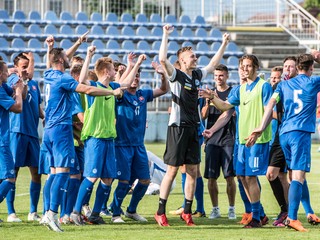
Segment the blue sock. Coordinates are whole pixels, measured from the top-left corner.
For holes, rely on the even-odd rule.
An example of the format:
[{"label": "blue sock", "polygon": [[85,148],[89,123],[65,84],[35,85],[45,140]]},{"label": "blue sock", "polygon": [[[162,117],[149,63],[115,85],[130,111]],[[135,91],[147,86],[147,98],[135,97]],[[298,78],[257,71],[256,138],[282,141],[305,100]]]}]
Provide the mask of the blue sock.
[{"label": "blue sock", "polygon": [[[109,200],[110,194],[109,194],[105,200],[102,206],[101,211],[106,211],[107,209],[107,204]],[[109,187],[111,188],[111,186]],[[111,189],[110,190],[111,193]]]},{"label": "blue sock", "polygon": [[290,185],[289,189],[288,200],[289,204],[288,213],[288,217],[293,220],[297,220],[297,213],[299,208],[300,200],[301,202],[302,188],[303,188],[301,183],[299,181],[293,180]]},{"label": "blue sock", "polygon": [[79,214],[81,211],[82,205],[84,204],[84,200],[88,197],[89,194],[91,196],[92,191],[94,183],[93,183],[86,178],[82,181],[82,182],[79,189],[77,199],[75,204],[74,211],[78,212]]},{"label": "blue sock", "polygon": [[41,183],[37,183],[32,181],[30,183],[30,213],[37,212],[37,208],[40,196],[41,187]]},{"label": "blue sock", "polygon": [[251,204],[247,196],[242,183],[240,179],[238,179],[238,186],[241,198],[244,204],[245,210],[246,213],[250,213],[252,212],[251,205]]},{"label": "blue sock", "polygon": [[15,184],[5,180],[3,180],[0,185],[0,203],[2,202],[7,195],[10,190],[14,188],[15,188]]},{"label": "blue sock", "polygon": [[[181,179],[182,187],[183,197],[185,194],[185,187],[186,177],[186,173],[181,173]],[[185,202],[183,201],[182,207],[184,208],[185,206]]]},{"label": "blue sock", "polygon": [[8,214],[9,215],[13,213],[15,213],[14,204],[15,196],[15,192],[16,188],[14,184],[14,187],[9,190],[6,197],[6,202],[7,206]]},{"label": "blue sock", "polygon": [[50,191],[53,180],[54,182],[55,174],[50,174],[48,179],[46,180],[43,190],[43,203],[44,207],[43,214],[47,211],[49,210],[50,206]]},{"label": "blue sock", "polygon": [[63,173],[56,173],[56,175],[52,184],[50,191],[50,210],[56,213],[58,212],[59,205],[61,204],[63,196],[63,194],[66,190],[64,188],[65,185],[68,180],[69,176],[69,173],[67,172]]},{"label": "blue sock", "polygon": [[70,180],[69,178],[69,183],[67,191],[67,200],[65,206],[65,210],[64,214],[70,216],[71,213],[74,207],[76,202],[79,189],[80,185],[80,180],[75,178],[71,178]]},{"label": "blue sock", "polygon": [[311,206],[310,200],[310,196],[308,187],[307,180],[305,180],[303,186],[302,184],[302,189],[301,202],[305,211],[306,215],[310,214],[314,214],[314,212]]},{"label": "blue sock", "polygon": [[260,218],[265,216],[266,215],[262,204],[260,201]]},{"label": "blue sock", "polygon": [[197,202],[197,204],[196,211],[201,213],[205,213],[204,206],[204,185],[202,176],[200,177],[198,177],[196,181],[195,198]]},{"label": "blue sock", "polygon": [[254,219],[258,221],[260,221],[260,210],[261,206],[260,201],[256,201],[258,202],[251,203],[252,213],[253,220]]},{"label": "blue sock", "polygon": [[65,210],[67,202],[67,195],[68,197],[67,193],[70,180],[70,177],[67,182],[65,184],[63,188],[64,189],[66,190],[63,193],[63,195],[60,208],[60,217],[63,217],[65,214]]},{"label": "blue sock", "polygon": [[129,205],[127,209],[128,212],[131,213],[136,213],[137,206],[145,194],[146,190],[147,191],[149,184],[143,184],[139,182],[138,182],[133,191],[131,200]]},{"label": "blue sock", "polygon": [[104,203],[106,198],[109,198],[109,195],[111,190],[111,186],[109,185],[104,184],[101,180],[96,191],[96,196],[94,206],[92,212],[96,213],[100,213],[100,212],[102,208],[103,203]]},{"label": "blue sock", "polygon": [[112,207],[113,211],[113,216],[120,216],[121,212],[121,205],[123,201],[123,200],[127,194],[129,186],[129,183],[119,182],[117,188],[115,189],[113,203]]}]

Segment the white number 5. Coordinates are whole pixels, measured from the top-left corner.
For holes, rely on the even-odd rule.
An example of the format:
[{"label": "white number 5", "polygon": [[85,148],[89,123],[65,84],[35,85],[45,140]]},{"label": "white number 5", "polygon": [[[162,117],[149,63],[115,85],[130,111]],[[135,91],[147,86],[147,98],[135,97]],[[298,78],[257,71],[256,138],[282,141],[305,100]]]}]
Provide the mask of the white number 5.
[{"label": "white number 5", "polygon": [[299,98],[299,94],[302,94],[302,90],[301,89],[299,90],[294,90],[294,104],[295,102],[298,106],[294,109],[295,114],[297,114],[301,111],[303,107],[303,103],[301,99]]}]

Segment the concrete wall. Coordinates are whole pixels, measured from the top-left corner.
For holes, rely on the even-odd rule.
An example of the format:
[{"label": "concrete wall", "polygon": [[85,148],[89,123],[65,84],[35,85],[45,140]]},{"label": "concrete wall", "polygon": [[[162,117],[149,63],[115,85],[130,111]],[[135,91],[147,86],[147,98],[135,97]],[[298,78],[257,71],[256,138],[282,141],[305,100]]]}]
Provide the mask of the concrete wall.
[{"label": "concrete wall", "polygon": [[166,112],[148,112],[148,116],[147,117],[148,121],[147,126],[145,137],[145,141],[147,142],[162,141],[166,141],[167,129],[169,117],[169,114]]}]

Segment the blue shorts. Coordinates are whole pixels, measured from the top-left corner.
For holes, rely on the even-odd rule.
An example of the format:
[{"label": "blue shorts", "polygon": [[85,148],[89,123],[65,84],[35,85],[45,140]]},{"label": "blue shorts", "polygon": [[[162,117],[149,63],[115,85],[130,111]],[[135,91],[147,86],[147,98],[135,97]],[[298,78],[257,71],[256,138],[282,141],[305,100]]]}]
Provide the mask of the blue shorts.
[{"label": "blue shorts", "polygon": [[117,173],[117,179],[122,180],[126,180],[128,181],[138,179],[150,179],[150,175],[149,168],[148,158],[145,146],[135,146],[131,147],[123,146],[117,146],[115,149],[116,153]]},{"label": "blue shorts", "polygon": [[26,167],[24,166],[38,167],[39,163],[39,156],[40,148],[39,139],[34,137],[29,136],[24,134],[14,132],[10,132],[10,149],[12,153],[15,165],[15,167]]},{"label": "blue shorts", "polygon": [[53,167],[57,167],[70,168],[75,166],[75,154],[73,138],[73,132],[72,125],[60,124],[48,129],[45,129],[44,133],[43,142],[46,146],[47,150],[52,154],[54,162]]},{"label": "blue shorts", "polygon": [[98,139],[92,137],[84,141],[84,150],[85,164],[83,176],[87,177],[98,178],[116,178],[116,165],[115,154],[114,139]]},{"label": "blue shorts", "polygon": [[9,178],[15,178],[15,170],[14,163],[11,151],[9,146],[0,146],[0,178],[1,180]]},{"label": "blue shorts", "polygon": [[236,167],[238,159],[239,142],[238,139],[237,141],[236,139],[234,144],[233,159],[233,163],[234,171],[236,174]]},{"label": "blue shorts", "polygon": [[236,164],[236,175],[241,176],[252,176],[265,175],[268,167],[269,159],[269,143],[265,143],[261,144],[256,144],[251,147],[247,147],[243,144],[239,144],[238,154],[238,158]]},{"label": "blue shorts", "polygon": [[289,169],[294,170],[299,170],[307,172],[310,172],[311,164],[311,133],[307,132],[297,131],[291,131],[280,135],[280,143],[285,156],[286,161]]},{"label": "blue shorts", "polygon": [[84,164],[84,152],[83,147],[76,147],[75,145],[75,167],[70,168],[70,175],[74,175],[79,174],[83,172]]},{"label": "blue shorts", "polygon": [[53,155],[52,154],[51,147],[46,145],[46,142],[42,142],[41,146],[40,147],[39,163],[38,168],[38,173],[41,174],[46,174],[46,175],[50,174],[50,167],[53,167],[54,165]]}]

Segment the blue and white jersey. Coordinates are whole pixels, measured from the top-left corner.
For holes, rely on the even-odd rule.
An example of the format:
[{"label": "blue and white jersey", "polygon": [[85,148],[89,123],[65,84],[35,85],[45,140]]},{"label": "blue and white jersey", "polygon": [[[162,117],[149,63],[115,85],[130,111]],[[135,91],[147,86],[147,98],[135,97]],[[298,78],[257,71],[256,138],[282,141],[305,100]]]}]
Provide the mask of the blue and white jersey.
[{"label": "blue and white jersey", "polygon": [[9,146],[10,133],[9,128],[9,110],[15,102],[12,97],[9,96],[6,91],[1,85],[0,88],[0,146]]},{"label": "blue and white jersey", "polygon": [[127,91],[125,91],[123,97],[116,101],[116,123],[117,137],[115,140],[115,146],[140,146],[144,144],[144,139],[146,127],[147,115],[147,102],[151,102],[153,99],[153,90],[143,90],[139,89],[134,96]]},{"label": "blue and white jersey", "polygon": [[316,115],[317,98],[317,94],[320,90],[320,77],[309,77],[305,74],[301,74],[287,81],[281,81],[278,85],[273,96],[272,97],[278,101],[276,102],[282,101],[284,110],[284,113],[281,125],[280,126],[280,135],[284,133],[297,130],[300,131],[310,132],[311,133],[315,131]]},{"label": "blue and white jersey", "polygon": [[50,128],[56,125],[65,124],[72,125],[72,112],[74,108],[73,97],[73,93],[78,85],[79,84],[71,75],[62,72],[58,70],[54,70],[50,69],[44,73],[44,81],[45,101],[46,105],[45,110],[46,128]]},{"label": "blue and white jersey", "polygon": [[[39,106],[41,103],[41,96],[37,81],[31,80],[28,83],[28,90],[26,99],[23,102],[23,108],[22,112],[18,114],[11,112],[10,115],[10,131],[12,132],[21,133],[29,136],[38,138],[38,130],[37,132],[39,121]],[[12,73],[8,79],[8,84],[11,86],[16,84],[19,79],[18,75]]]}]

